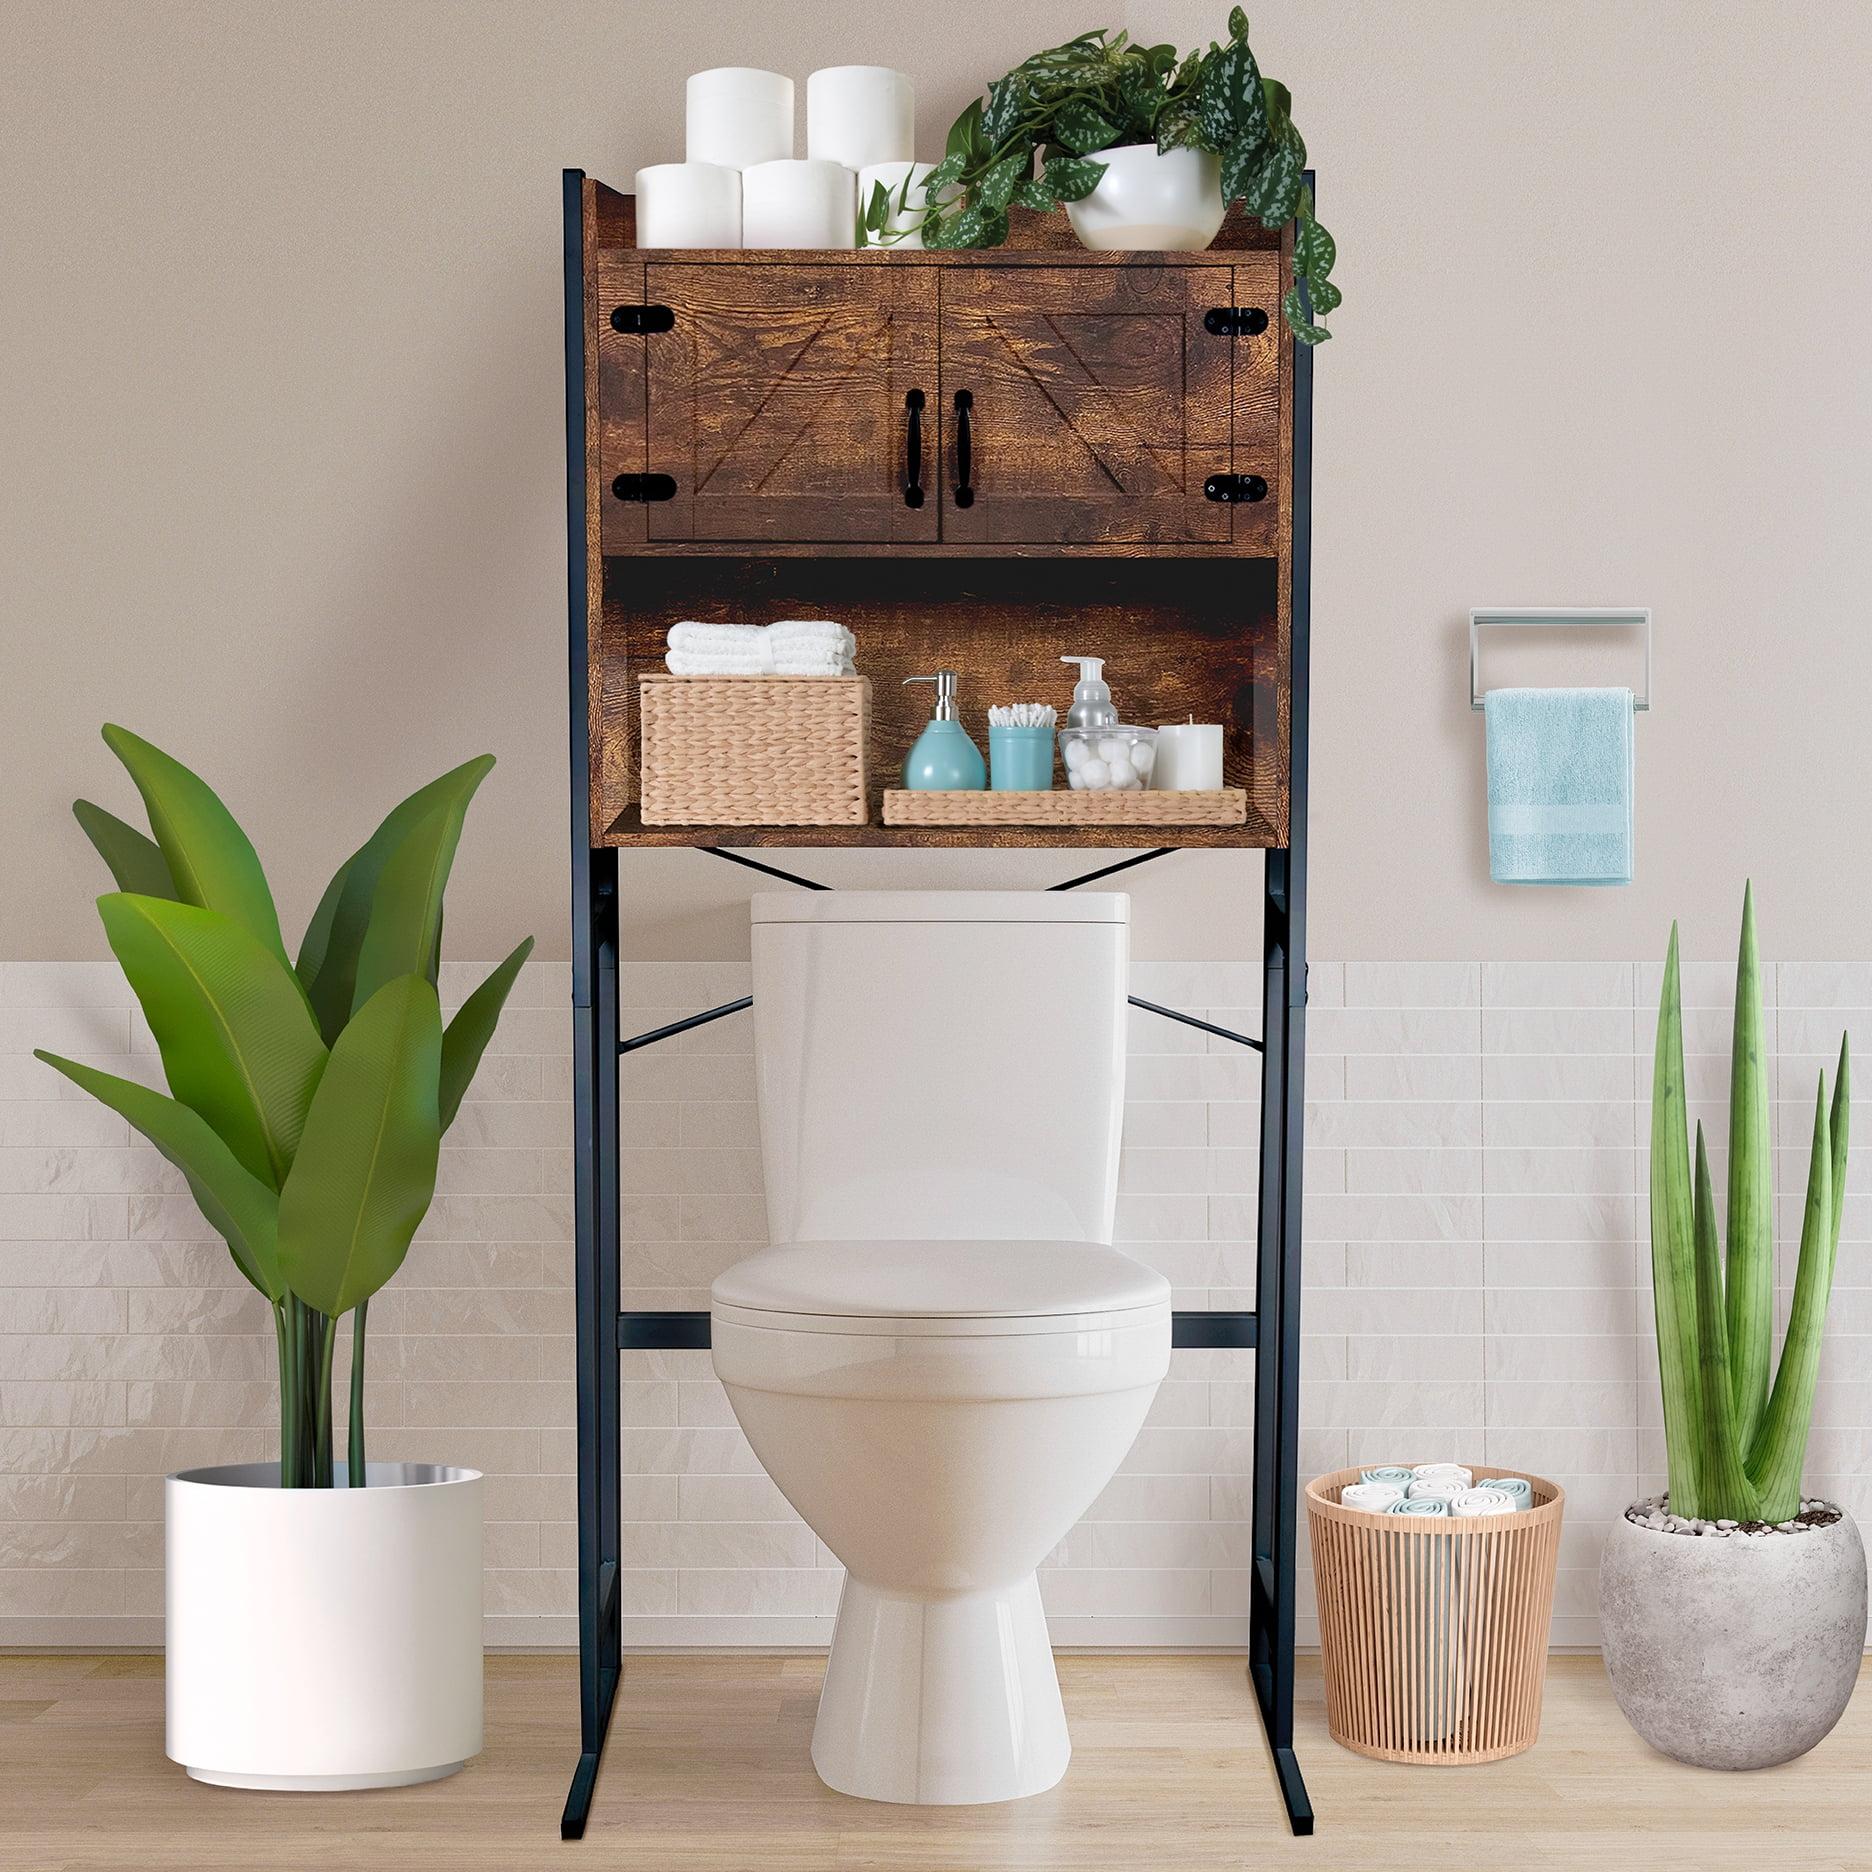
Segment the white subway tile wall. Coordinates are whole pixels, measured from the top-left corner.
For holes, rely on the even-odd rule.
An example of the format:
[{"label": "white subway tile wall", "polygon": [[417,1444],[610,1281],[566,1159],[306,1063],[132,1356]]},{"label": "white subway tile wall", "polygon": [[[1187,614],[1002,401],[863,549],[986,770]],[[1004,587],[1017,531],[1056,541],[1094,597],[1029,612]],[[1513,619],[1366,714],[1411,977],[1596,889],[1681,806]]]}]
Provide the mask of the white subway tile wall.
[{"label": "white subway tile wall", "polygon": [[[1643,1192],[1655,966],[1315,964],[1311,981],[1301,1462],[1307,1474],[1353,1462],[1469,1457],[1554,1475],[1571,1492],[1553,1637],[1560,1645],[1595,1642],[1595,1564],[1606,1525],[1626,1501],[1663,1481]],[[268,1455],[274,1414],[269,1318],[155,1151],[30,1056],[41,1045],[153,1082],[158,1070],[148,1030],[113,965],[0,963],[0,1644],[145,1644],[161,1637],[161,1477],[171,1469]],[[472,1463],[488,1473],[488,1635],[492,1643],[559,1645],[574,1638],[575,1566],[568,968],[531,965],[444,1151],[440,1196],[401,1276],[372,1307],[368,1403],[373,1455]],[[623,1355],[623,1605],[631,1644],[817,1644],[829,1637],[838,1567],[758,1468],[702,1353]],[[1084,1645],[1240,1644],[1247,1604],[1253,1355],[1182,1352],[1124,1469],[1049,1561],[1043,1582],[1058,1641]],[[623,1284],[633,1307],[705,1307],[711,1278],[764,1238],[749,1024],[731,1018],[623,1062]],[[1171,1279],[1180,1307],[1253,1305],[1258,1058],[1233,1044],[1134,1011],[1118,1238]],[[1768,973],[1785,1312],[1816,1074],[1849,1028],[1863,1058],[1872,1044],[1872,966],[1782,965]],[[1872,1152],[1856,1157],[1808,1476],[1813,1489],[1872,1514]],[[1722,964],[1685,971],[1690,1090],[1722,1180],[1731,972]],[[1241,964],[1139,964],[1134,991],[1252,1033],[1258,1024],[1259,971]],[[636,1031],[748,991],[743,966],[640,963],[621,970],[625,1023]],[[451,966],[443,989],[458,995],[478,971]],[[1315,1635],[1304,1554],[1302,1642]]]}]

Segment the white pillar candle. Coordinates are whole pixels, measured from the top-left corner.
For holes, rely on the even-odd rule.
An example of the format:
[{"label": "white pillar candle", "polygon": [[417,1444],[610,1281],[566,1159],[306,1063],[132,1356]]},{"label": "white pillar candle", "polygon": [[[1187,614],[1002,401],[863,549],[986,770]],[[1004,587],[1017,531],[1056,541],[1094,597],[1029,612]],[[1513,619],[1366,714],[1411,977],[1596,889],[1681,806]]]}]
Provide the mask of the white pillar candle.
[{"label": "white pillar candle", "polygon": [[923,184],[934,165],[920,162],[889,162],[867,165],[858,172],[858,204],[861,215],[867,211],[876,185],[883,184],[890,203],[890,213],[885,224],[885,233],[900,235],[887,243],[898,248],[921,249],[923,242],[919,231],[925,210]]},{"label": "white pillar candle", "polygon": [[791,160],[757,164],[742,172],[743,210],[743,245],[748,248],[791,249],[849,249],[855,245],[856,223],[855,176],[849,168],[829,161]]},{"label": "white pillar candle", "polygon": [[690,75],[686,87],[686,157],[692,162],[706,162],[739,169],[792,157],[794,144],[794,83],[788,76],[758,68],[721,67]]},{"label": "white pillar candle", "polygon": [[807,85],[807,154],[811,158],[838,162],[854,170],[889,162],[908,162],[914,155],[914,88],[906,74],[886,67],[853,65],[825,68],[810,74]]},{"label": "white pillar candle", "polygon": [[705,161],[651,165],[635,172],[636,246],[655,249],[737,248],[741,247],[741,172]]},{"label": "white pillar candle", "polygon": [[1218,724],[1167,724],[1158,729],[1152,789],[1162,791],[1217,791],[1223,787],[1223,727]]}]

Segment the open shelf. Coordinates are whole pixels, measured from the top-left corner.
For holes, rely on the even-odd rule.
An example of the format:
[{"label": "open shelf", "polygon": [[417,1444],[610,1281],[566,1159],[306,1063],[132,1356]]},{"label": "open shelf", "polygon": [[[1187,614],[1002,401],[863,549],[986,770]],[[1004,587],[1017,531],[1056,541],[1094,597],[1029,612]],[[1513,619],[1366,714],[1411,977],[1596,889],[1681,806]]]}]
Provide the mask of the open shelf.
[{"label": "open shelf", "polygon": [[[766,555],[606,559],[601,611],[591,651],[594,700],[592,842],[604,845],[754,845],[1142,847],[1159,845],[1264,848],[1286,842],[1289,718],[1286,653],[1275,562],[1260,560],[1165,561],[1073,555],[1046,560],[992,558],[799,558]],[[868,825],[823,827],[643,826],[637,807],[639,677],[663,671],[666,633],[676,620],[767,622],[786,617],[830,617],[848,626],[858,639],[858,668],[872,683]],[[904,678],[950,667],[958,672],[963,723],[986,752],[985,715],[990,703],[1032,700],[1053,702],[1063,720],[1075,673],[1058,660],[1068,654],[1101,655],[1123,719],[1148,726],[1190,718],[1224,723],[1224,783],[1248,792],[1246,823],[1227,826],[885,827],[880,799],[930,715],[930,688],[902,686]]]}]

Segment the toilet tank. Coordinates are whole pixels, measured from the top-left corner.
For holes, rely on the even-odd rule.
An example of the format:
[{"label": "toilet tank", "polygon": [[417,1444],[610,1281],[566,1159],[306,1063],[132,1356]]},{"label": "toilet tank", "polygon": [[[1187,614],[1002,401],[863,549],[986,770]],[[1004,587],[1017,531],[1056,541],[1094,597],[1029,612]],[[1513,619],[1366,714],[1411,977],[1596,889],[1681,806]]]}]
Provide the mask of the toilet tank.
[{"label": "toilet tank", "polygon": [[758,892],[751,900],[755,1053],[767,1208],[771,1241],[997,1238],[1111,1241],[1123,1100],[1129,897],[1117,892]]}]

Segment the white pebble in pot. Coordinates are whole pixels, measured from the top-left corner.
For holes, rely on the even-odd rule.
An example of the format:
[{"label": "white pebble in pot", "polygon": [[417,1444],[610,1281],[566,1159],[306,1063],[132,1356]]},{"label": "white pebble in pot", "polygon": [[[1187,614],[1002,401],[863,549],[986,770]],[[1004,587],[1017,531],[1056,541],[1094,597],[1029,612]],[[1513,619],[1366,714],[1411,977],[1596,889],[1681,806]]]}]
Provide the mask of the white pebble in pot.
[{"label": "white pebble in pot", "polygon": [[1092,757],[1082,761],[1076,771],[1085,787],[1093,789],[1103,788],[1110,785],[1108,763],[1102,758]]},{"label": "white pebble in pot", "polygon": [[1065,742],[1063,757],[1068,770],[1078,770],[1087,758],[1087,747],[1083,741],[1074,739]]},{"label": "white pebble in pot", "polygon": [[1126,743],[1114,737],[1106,737],[1099,742],[1097,751],[1099,759],[1109,764],[1125,759],[1126,751]]},{"label": "white pebble in pot", "polygon": [[1130,755],[1130,761],[1141,781],[1147,779],[1151,772],[1154,764],[1154,746],[1148,742],[1141,742],[1132,748]]}]

